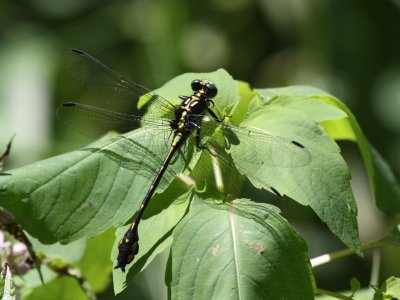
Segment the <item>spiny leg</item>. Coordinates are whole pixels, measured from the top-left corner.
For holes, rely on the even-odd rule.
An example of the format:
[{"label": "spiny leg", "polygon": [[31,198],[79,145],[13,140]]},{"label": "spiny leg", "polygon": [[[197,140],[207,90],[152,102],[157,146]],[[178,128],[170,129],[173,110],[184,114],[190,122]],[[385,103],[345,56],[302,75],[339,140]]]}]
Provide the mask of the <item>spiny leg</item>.
[{"label": "spiny leg", "polygon": [[201,144],[201,126],[196,126],[196,135],[195,137],[196,147],[201,150],[201,149],[205,149],[208,148],[204,145],[206,144]]},{"label": "spiny leg", "polygon": [[215,120],[216,121],[219,123],[220,123],[224,120],[226,116],[225,116],[221,119],[217,117],[217,116],[214,112],[214,111],[209,108],[207,108],[208,113],[212,116]]}]

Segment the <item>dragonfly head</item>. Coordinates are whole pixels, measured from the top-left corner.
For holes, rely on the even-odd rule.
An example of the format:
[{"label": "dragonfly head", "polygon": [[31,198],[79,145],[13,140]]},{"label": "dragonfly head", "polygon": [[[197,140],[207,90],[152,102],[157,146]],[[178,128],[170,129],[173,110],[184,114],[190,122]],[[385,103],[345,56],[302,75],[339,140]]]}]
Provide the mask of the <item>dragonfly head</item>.
[{"label": "dragonfly head", "polygon": [[217,95],[218,91],[214,83],[208,80],[202,80],[196,79],[192,81],[191,86],[193,91],[203,93],[208,97],[206,98],[213,98]]}]

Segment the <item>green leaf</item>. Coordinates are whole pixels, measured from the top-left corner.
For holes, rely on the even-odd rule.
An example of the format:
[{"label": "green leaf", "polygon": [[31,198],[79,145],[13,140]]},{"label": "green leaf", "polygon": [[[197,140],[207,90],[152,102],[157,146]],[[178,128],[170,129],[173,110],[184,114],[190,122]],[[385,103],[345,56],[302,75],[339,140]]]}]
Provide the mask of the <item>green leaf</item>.
[{"label": "green leaf", "polygon": [[45,299],[70,300],[86,300],[88,299],[84,292],[81,289],[79,285],[75,279],[68,277],[60,277],[50,282],[45,285],[37,287],[23,297],[24,300],[40,300]]},{"label": "green leaf", "polygon": [[376,290],[373,300],[380,300],[389,299],[387,300],[395,299],[399,299],[400,297],[400,278],[399,278],[392,276],[385,281],[380,288],[376,287],[373,288]]},{"label": "green leaf", "polygon": [[247,82],[237,81],[239,88],[240,97],[235,108],[234,109],[230,114],[231,116],[230,120],[234,125],[238,126],[248,113],[252,100],[257,94],[256,93],[250,86]]},{"label": "green leaf", "polygon": [[275,88],[261,89],[257,89],[257,92],[261,95],[264,100],[268,102],[274,100],[278,97],[290,95],[291,96],[307,96],[314,95],[327,96],[331,96],[330,94],[320,89],[310,86],[300,85],[296,85],[294,86],[281,87]]},{"label": "green leaf", "polygon": [[[269,189],[270,185],[281,194],[285,194],[303,205],[308,205],[315,211],[322,221],[326,222],[331,231],[336,235],[347,245],[360,254],[360,246],[356,216],[357,216],[357,209],[350,183],[351,176],[347,166],[340,153],[340,148],[321,129],[316,123],[312,121],[301,112],[273,104],[265,106],[250,114],[241,125],[249,128],[253,127],[275,136],[281,137],[301,143],[308,151],[310,155],[310,163],[288,168],[284,162],[293,160],[292,155],[282,155],[277,151],[270,152],[265,150],[262,144],[254,143],[251,148],[242,142],[232,146],[231,154],[235,162],[241,166],[239,171],[246,174],[255,186]],[[270,157],[276,153],[281,157]],[[275,161],[282,162],[279,164],[270,163]],[[264,182],[268,182],[269,186],[265,186]]]},{"label": "green leaf", "polygon": [[[145,269],[156,256],[162,252],[171,244],[172,240],[171,234],[173,229],[186,213],[193,194],[192,190],[187,191],[185,186],[176,180],[163,194],[158,194],[153,198],[145,212],[142,220],[139,225],[138,232],[140,238],[139,245],[139,252],[132,263],[127,266],[127,272],[124,273],[119,270],[114,270],[113,274],[114,290],[115,294],[122,292],[126,287],[128,281],[133,279],[135,275]],[[117,239],[114,245],[111,256],[111,260],[115,263],[118,251],[118,242],[122,237],[131,224],[119,228],[116,232]],[[158,211],[162,208],[162,212]]]},{"label": "green leaf", "polygon": [[325,129],[331,137],[337,140],[348,140],[356,142],[358,146],[368,173],[369,181],[375,196],[375,201],[378,208],[388,213],[396,213],[400,212],[400,185],[393,172],[388,165],[368,141],[360,127],[355,117],[347,107],[341,102],[332,96],[331,98],[327,98],[327,103],[337,107],[344,111],[348,117],[340,120],[328,121],[322,123]]},{"label": "green leaf", "polygon": [[343,103],[333,96],[320,89],[308,86],[288,86],[290,87],[279,88],[263,89],[257,90],[265,102],[281,105],[304,113],[310,118],[316,122],[321,122],[324,126],[325,131],[334,139],[345,140],[355,140],[355,135],[352,126],[348,120],[349,115],[354,118],[350,111],[345,107]]},{"label": "green leaf", "polygon": [[[346,140],[356,142],[359,148],[366,167],[371,187],[374,194],[377,207],[383,211],[390,213],[396,213],[400,212],[400,186],[398,180],[388,165],[374,148],[368,142],[355,117],[345,104],[333,96],[323,91],[316,88],[305,86],[290,86],[290,87],[260,90],[260,93],[265,101],[273,103],[281,101],[280,99],[288,98],[299,99],[299,103],[294,108],[305,113],[309,116],[311,111],[314,120],[321,123],[328,134],[332,138],[336,140]],[[331,118],[326,118],[326,114],[322,112],[319,108],[313,109],[314,105],[311,101],[310,106],[306,105],[306,108],[302,108],[304,101],[300,100],[305,97],[311,100],[316,99],[322,101],[330,107],[338,109],[344,113],[346,117],[331,115]],[[321,104],[314,104],[319,107]],[[321,118],[324,114],[325,118]]]},{"label": "green leaf", "polygon": [[303,240],[277,212],[276,207],[246,200],[237,200],[226,204],[208,203],[203,202],[192,209],[178,225],[173,233],[174,241],[172,245],[167,273],[167,282],[172,299],[297,299],[312,299],[314,295],[314,281],[307,253],[307,248]]},{"label": "green leaf", "polygon": [[400,185],[391,168],[388,164],[382,157],[376,149],[369,143],[369,149],[372,155],[372,160],[374,173],[375,191],[375,196],[376,204],[379,209],[383,211],[391,214],[400,213]]},{"label": "green leaf", "polygon": [[61,264],[74,264],[78,262],[83,257],[85,250],[86,245],[86,241],[83,239],[78,240],[66,245],[61,245],[63,244],[58,243],[47,245],[41,243],[37,240],[31,237],[30,240],[32,243],[33,248],[37,254],[42,254],[48,259],[61,261]]},{"label": "green leaf", "polygon": [[393,277],[388,278],[383,285],[384,294],[383,292],[383,294],[385,299],[396,298],[400,298],[400,278],[392,276]]},{"label": "green leaf", "polygon": [[[126,222],[140,204],[151,183],[155,173],[159,168],[163,159],[157,152],[152,154],[151,150],[164,152],[166,146],[164,136],[154,136],[154,130],[146,129],[135,131],[125,134],[123,138],[115,138],[95,143],[84,149],[38,162],[22,168],[10,171],[8,176],[0,176],[0,205],[12,211],[16,218],[31,235],[46,243],[52,243],[58,241],[65,243],[84,237],[90,237],[98,235],[112,226],[118,226]],[[163,191],[174,178],[174,172],[170,170],[165,173],[158,190]],[[171,167],[177,171],[183,169],[184,165],[182,159],[177,159]]]},{"label": "green leaf", "polygon": [[354,277],[353,276],[350,282],[350,286],[352,291],[352,295],[353,295],[359,290],[361,285],[360,284],[360,283],[358,279]]},{"label": "green leaf", "polygon": [[316,122],[320,122],[330,120],[341,119],[347,116],[343,111],[335,107],[326,104],[323,100],[326,97],[318,96],[282,96],[271,101],[270,104],[276,105],[280,105],[284,107],[292,109],[297,111],[302,112],[309,118]]},{"label": "green leaf", "polygon": [[338,108],[347,114],[347,118],[336,120],[327,121],[322,123],[323,127],[331,137],[337,140],[349,140],[357,143],[366,167],[371,187],[374,194],[377,207],[383,211],[390,213],[396,213],[400,212],[400,186],[398,180],[391,169],[371,144],[369,144],[355,117],[345,104],[332,96],[329,96],[321,98],[325,103]]}]

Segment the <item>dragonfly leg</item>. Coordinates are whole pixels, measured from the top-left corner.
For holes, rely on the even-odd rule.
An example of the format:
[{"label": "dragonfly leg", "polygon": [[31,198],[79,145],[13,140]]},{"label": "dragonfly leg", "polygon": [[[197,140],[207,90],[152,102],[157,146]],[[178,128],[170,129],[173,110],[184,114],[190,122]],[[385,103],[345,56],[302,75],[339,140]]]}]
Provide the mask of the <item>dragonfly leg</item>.
[{"label": "dragonfly leg", "polygon": [[200,126],[196,126],[196,137],[195,135],[196,141],[196,147],[199,149],[203,149],[208,148],[203,144],[201,144],[201,128]]},{"label": "dragonfly leg", "polygon": [[224,121],[226,119],[224,118],[228,118],[232,117],[230,115],[226,116],[225,116],[222,118],[218,118],[214,112],[209,108],[207,108],[208,113],[212,116],[215,120],[216,121],[220,123]]},{"label": "dragonfly leg", "polygon": [[122,271],[125,272],[125,266],[131,262],[132,262],[136,254],[138,253],[139,249],[139,240],[137,231],[137,227],[132,228],[132,226],[124,235],[124,237],[119,241],[118,248],[119,253],[118,254],[117,261],[117,265],[113,268],[116,269],[121,268]]},{"label": "dragonfly leg", "polygon": [[225,119],[225,117],[221,119],[217,117],[217,115],[209,108],[207,108],[208,113],[218,122],[220,123],[221,122]]}]

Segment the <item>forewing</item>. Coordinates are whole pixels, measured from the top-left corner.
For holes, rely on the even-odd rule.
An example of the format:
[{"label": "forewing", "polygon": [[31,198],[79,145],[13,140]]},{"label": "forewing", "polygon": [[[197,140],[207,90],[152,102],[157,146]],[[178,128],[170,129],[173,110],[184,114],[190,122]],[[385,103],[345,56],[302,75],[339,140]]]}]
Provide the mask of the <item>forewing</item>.
[{"label": "forewing", "polygon": [[[163,163],[170,146],[172,137],[169,130],[159,130],[155,131],[151,128],[141,128],[114,138],[108,143],[106,147],[96,148],[89,146],[83,150],[104,154],[109,159],[122,168],[129,170],[135,173],[148,178],[144,184],[149,186],[152,180],[155,176]],[[162,179],[161,189],[166,188],[173,179],[176,173],[181,172],[185,166],[181,159],[178,161],[173,161],[167,169]]]},{"label": "forewing", "polygon": [[153,110],[158,117],[161,111],[165,117],[173,117],[174,106],[170,102],[159,95],[152,92],[148,89],[118,74],[96,59],[82,51],[76,49],[72,49],[64,53],[63,59],[67,70],[80,82],[94,93],[98,99],[100,99],[110,106],[107,106],[116,111],[126,113],[131,113],[137,111],[138,107],[138,102],[140,98],[148,99],[143,102],[149,103],[148,110],[149,115]]},{"label": "forewing", "polygon": [[169,128],[168,124],[169,124],[168,120],[148,118],[144,119],[137,115],[127,114],[110,111],[95,107],[78,103],[67,102],[59,106],[56,111],[57,118],[61,120],[65,125],[86,136],[92,138],[98,138],[100,137],[109,131],[113,130],[119,133],[125,133],[138,128],[142,125],[153,126],[161,129],[165,128]]}]

